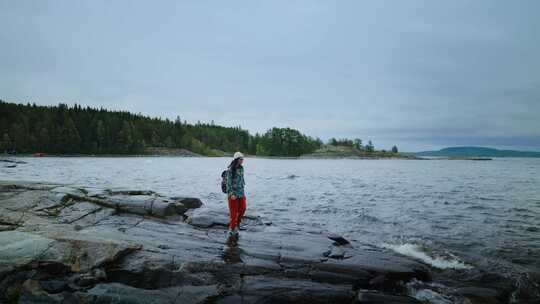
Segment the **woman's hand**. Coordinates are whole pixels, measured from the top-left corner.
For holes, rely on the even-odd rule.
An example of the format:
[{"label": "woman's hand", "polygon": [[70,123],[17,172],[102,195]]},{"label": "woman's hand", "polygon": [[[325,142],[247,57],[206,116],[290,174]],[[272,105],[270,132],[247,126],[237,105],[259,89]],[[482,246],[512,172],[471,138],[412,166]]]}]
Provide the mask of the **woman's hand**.
[{"label": "woman's hand", "polygon": [[231,194],[230,197],[232,200],[236,200],[236,196],[233,194]]}]

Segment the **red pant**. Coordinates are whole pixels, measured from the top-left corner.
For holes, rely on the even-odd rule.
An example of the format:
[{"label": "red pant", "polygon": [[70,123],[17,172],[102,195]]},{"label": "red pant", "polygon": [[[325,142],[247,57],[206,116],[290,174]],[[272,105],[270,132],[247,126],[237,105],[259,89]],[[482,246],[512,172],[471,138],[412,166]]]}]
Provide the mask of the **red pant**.
[{"label": "red pant", "polygon": [[230,218],[229,229],[233,229],[239,225],[246,210],[246,198],[244,195],[242,198],[238,198],[234,200],[229,197],[228,198],[228,202],[230,214]]}]

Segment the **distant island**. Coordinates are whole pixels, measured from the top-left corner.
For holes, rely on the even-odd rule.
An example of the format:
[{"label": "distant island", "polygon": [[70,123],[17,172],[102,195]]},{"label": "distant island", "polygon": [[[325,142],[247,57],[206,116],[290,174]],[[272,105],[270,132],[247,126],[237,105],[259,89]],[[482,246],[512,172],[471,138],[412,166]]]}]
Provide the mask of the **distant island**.
[{"label": "distant island", "polygon": [[338,144],[340,145],[326,144],[311,153],[301,155],[300,158],[321,158],[325,159],[338,158],[363,159],[397,158],[402,159],[419,159],[415,155],[404,153],[399,153],[395,145],[390,151],[359,148],[354,145]]},{"label": "distant island", "polygon": [[221,126],[214,123],[189,123],[178,116],[173,120],[150,117],[125,111],[112,111],[102,108],[83,107],[77,104],[70,106],[61,102],[56,106],[39,106],[34,103],[20,104],[7,102],[0,100],[0,153],[10,154],[44,156],[58,155],[63,156],[77,156],[92,155],[109,156],[113,155],[126,156],[153,155],[176,156],[228,156],[237,151],[241,151],[250,156],[273,157],[347,158],[415,158],[398,152],[398,148],[394,146],[388,150],[377,150],[370,140],[366,144],[359,138],[350,139],[346,138],[339,139],[331,138],[325,144],[321,139],[308,136],[295,129],[273,127],[261,134],[251,134],[240,126],[230,127]]},{"label": "distant island", "polygon": [[414,155],[422,157],[422,156],[431,157],[445,157],[458,158],[465,157],[463,158],[480,157],[533,157],[540,158],[540,152],[526,151],[505,150],[501,150],[492,148],[482,147],[466,146],[461,147],[450,147],[446,148],[436,151],[426,151],[414,153]]}]

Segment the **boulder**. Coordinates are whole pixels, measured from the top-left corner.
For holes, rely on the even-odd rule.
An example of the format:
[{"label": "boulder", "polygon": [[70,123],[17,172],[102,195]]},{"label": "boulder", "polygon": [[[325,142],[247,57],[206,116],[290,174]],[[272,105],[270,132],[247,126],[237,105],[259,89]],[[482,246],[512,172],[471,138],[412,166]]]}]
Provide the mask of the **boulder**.
[{"label": "boulder", "polygon": [[194,209],[202,207],[203,204],[200,199],[191,197],[171,197],[170,199],[175,202],[183,204],[186,208],[190,209]]},{"label": "boulder", "polygon": [[350,242],[341,236],[339,235],[334,234],[330,234],[329,236],[328,234],[328,238],[336,242],[334,243],[336,246],[340,246],[350,244]]}]

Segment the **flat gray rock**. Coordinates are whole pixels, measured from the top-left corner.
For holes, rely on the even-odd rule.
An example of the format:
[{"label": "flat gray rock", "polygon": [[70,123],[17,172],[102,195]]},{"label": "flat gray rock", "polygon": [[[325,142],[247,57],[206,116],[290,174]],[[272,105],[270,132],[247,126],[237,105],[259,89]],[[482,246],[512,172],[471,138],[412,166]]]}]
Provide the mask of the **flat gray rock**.
[{"label": "flat gray rock", "polygon": [[205,209],[197,210],[192,213],[188,219],[188,223],[196,227],[207,228],[218,226],[227,227],[229,223],[229,217],[227,213],[206,208]]}]

